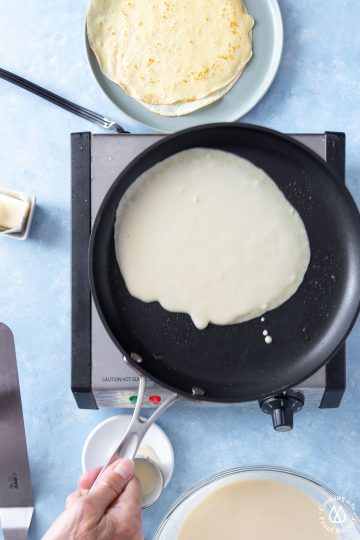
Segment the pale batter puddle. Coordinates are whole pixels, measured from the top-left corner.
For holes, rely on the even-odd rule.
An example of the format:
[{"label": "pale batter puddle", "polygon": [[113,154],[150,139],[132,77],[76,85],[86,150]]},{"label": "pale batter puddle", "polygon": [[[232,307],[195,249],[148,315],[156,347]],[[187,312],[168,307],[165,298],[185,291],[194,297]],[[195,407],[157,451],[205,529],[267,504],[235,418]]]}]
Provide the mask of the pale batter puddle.
[{"label": "pale batter puddle", "polygon": [[155,488],[159,481],[158,475],[153,465],[144,459],[140,460],[135,460],[135,474],[139,479],[141,487],[141,492],[143,497],[149,495]]},{"label": "pale batter puddle", "polygon": [[145,302],[158,301],[168,311],[188,313],[197,328],[204,329],[210,322],[221,326],[247,321],[281,305],[295,293],[303,280],[310,258],[310,249],[307,234],[301,218],[269,176],[250,162],[234,154],[214,149],[194,148],[176,154],[155,165],[140,176],[124,195],[118,208],[115,229],[115,243],[117,259],[128,290],[135,297]]},{"label": "pale batter puddle", "polygon": [[307,495],[296,489],[286,484],[267,480],[244,480],[229,485],[217,490],[198,504],[190,514],[180,531],[177,540],[276,540],[283,538],[294,540],[333,540],[339,538],[335,531],[331,532],[334,527],[328,520],[329,531],[325,529],[319,519],[319,505]]}]

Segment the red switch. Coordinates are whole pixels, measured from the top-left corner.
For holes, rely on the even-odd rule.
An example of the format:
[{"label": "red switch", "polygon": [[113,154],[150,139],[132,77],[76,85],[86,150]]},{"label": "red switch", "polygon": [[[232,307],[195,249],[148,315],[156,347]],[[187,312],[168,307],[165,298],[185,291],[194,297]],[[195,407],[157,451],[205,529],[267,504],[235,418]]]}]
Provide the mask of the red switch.
[{"label": "red switch", "polygon": [[161,402],[161,397],[158,395],[151,395],[149,398],[149,399],[152,403],[157,404]]}]

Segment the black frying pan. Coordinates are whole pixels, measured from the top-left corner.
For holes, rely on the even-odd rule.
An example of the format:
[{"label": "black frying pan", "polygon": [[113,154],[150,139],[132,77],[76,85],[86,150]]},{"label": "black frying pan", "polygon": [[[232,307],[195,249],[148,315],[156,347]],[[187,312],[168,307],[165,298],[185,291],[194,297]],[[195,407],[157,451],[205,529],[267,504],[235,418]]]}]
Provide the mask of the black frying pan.
[{"label": "black frying pan", "polygon": [[[360,217],[355,204],[349,193],[325,162],[304,146],[289,137],[268,129],[242,124],[216,124],[189,129],[167,137],[143,152],[122,171],[106,195],[95,220],[90,243],[90,279],[92,294],[104,326],[120,350],[137,370],[178,394],[190,398],[195,397],[210,401],[237,402],[255,400],[294,386],[309,377],[334,355],[348,334],[358,314],[360,298]],[[114,226],[116,210],[123,194],[139,175],[159,161],[175,153],[191,147],[206,147],[226,150],[248,159],[268,173],[302,217],[310,240],[311,261],[303,282],[296,294],[281,306],[266,314],[266,326],[273,338],[271,346],[265,343],[261,333],[264,327],[259,318],[244,323],[227,326],[210,325],[204,330],[197,330],[188,315],[167,312],[157,302],[143,303],[128,293],[116,260],[114,246]]]}]

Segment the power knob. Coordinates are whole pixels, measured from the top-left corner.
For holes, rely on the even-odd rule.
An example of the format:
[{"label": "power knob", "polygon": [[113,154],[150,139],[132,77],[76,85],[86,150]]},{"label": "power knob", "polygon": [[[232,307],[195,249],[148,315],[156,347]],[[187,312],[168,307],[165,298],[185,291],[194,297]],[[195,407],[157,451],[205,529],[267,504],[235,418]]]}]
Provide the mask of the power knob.
[{"label": "power knob", "polygon": [[259,403],[263,412],[272,416],[273,426],[276,431],[281,432],[289,431],[293,429],[293,418],[294,414],[302,409],[304,405],[304,397],[302,394],[295,392],[285,392],[281,394],[268,397]]}]

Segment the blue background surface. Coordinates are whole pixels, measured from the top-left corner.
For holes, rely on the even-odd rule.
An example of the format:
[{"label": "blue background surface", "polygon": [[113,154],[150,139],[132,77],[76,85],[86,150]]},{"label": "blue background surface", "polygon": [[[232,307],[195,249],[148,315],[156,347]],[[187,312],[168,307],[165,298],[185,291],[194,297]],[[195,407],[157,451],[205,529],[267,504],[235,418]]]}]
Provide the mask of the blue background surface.
[{"label": "blue background surface", "polygon": [[[119,411],[78,411],[70,389],[70,133],[97,128],[5,82],[0,81],[0,186],[36,194],[38,204],[30,238],[24,243],[0,237],[0,319],[11,327],[15,335],[36,511],[32,524],[30,539],[39,539],[61,509],[68,492],[75,489],[80,470],[81,449],[87,434],[99,421]],[[319,479],[360,507],[360,470],[359,463],[360,431],[358,405],[360,397],[360,336],[358,323],[348,340],[348,389],[339,410],[305,410],[296,417],[296,428],[289,434],[277,434],[272,429],[270,419],[258,411],[242,413],[231,407],[216,409],[173,408],[164,415],[159,423],[167,432],[174,445],[176,465],[171,484],[159,502],[144,512],[144,527],[146,538],[150,539],[170,505],[181,493],[206,475],[237,465],[252,463],[268,463],[294,467]],[[346,131],[347,136],[347,183],[358,204],[360,200],[359,90],[360,86],[360,3],[356,0],[329,0],[325,2],[281,0],[285,31],[285,48],[280,70],[268,94],[244,120],[288,132]],[[1,0],[0,33],[0,65],[123,124],[129,131],[141,131],[140,127],[126,120],[101,92],[93,80],[85,59],[84,44],[84,18],[87,0],[10,0]]]}]

